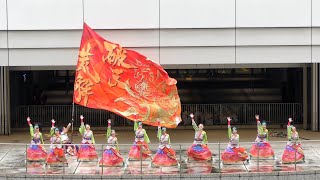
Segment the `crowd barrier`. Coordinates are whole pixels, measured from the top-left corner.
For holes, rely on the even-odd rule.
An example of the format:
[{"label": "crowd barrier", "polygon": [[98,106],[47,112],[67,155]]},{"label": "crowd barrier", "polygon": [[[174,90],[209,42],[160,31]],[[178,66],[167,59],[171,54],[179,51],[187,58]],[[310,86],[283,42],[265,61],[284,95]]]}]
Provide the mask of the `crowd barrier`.
[{"label": "crowd barrier", "polygon": [[[207,126],[214,125],[224,125],[228,123],[226,119],[228,116],[232,117],[233,121],[236,125],[251,125],[255,124],[254,118],[255,114],[259,114],[261,119],[272,125],[277,125],[286,124],[288,117],[292,117],[295,124],[302,124],[303,120],[303,111],[302,104],[298,103],[236,103],[232,104],[181,104],[182,109],[181,114],[182,121],[178,126],[191,125],[190,113],[193,113],[196,123],[201,123]],[[86,119],[86,122],[92,126],[104,127],[106,125],[106,121],[110,118],[114,120],[112,126],[129,126],[134,124],[132,122],[123,117],[108,111],[88,108],[86,107],[75,105],[73,109],[72,105],[36,105],[32,106],[19,106],[13,109],[11,116],[11,124],[12,128],[20,128],[25,127],[25,123],[26,117],[31,117],[32,121],[43,127],[51,127],[51,119],[55,119],[62,125],[68,124],[72,118],[72,112],[74,109],[74,126],[80,126],[79,116],[83,114]]]}]

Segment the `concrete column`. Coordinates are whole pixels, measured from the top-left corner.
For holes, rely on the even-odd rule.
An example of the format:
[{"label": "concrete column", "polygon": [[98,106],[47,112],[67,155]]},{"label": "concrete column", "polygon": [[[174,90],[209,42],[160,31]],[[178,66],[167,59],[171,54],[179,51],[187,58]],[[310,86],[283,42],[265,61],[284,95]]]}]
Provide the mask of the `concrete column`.
[{"label": "concrete column", "polygon": [[303,68],[303,129],[305,129],[305,131],[308,127],[308,123],[307,125],[308,119],[308,98],[307,94],[308,90],[307,81],[308,83],[307,73],[308,69],[307,68],[307,64],[305,64]]},{"label": "concrete column", "polygon": [[10,88],[9,71],[9,67],[7,67],[1,66],[0,69],[0,135],[9,135],[11,132],[11,128],[10,109]]},{"label": "concrete column", "polygon": [[318,126],[319,116],[318,118],[319,108],[319,97],[318,99],[319,91],[318,93],[319,72],[318,63],[313,63],[312,66],[312,80],[311,89],[312,93],[311,100],[311,110],[312,108],[311,115],[311,130],[313,131],[317,131],[319,130]]}]

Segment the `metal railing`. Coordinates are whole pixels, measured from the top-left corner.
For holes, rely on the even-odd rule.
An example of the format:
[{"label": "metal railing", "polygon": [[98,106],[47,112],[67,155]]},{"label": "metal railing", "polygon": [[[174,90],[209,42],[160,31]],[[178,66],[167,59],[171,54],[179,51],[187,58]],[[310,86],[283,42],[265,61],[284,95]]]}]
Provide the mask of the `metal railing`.
[{"label": "metal railing", "polygon": [[[202,123],[206,125],[221,125],[227,123],[226,117],[230,116],[234,119],[234,123],[244,125],[255,124],[254,117],[255,114],[259,114],[261,119],[266,121],[269,124],[282,124],[287,121],[288,117],[292,117],[296,124],[301,124],[303,120],[302,117],[302,104],[298,103],[240,103],[236,104],[182,104],[182,112],[181,116],[183,121],[180,125],[191,125],[191,120],[188,114],[194,113],[195,119],[198,123]],[[72,105],[35,105],[33,106],[19,106],[13,110],[11,116],[12,120],[11,123],[13,128],[25,127],[25,121],[26,117],[31,117],[35,123],[37,123],[45,127],[49,127],[51,124],[50,120],[54,118],[60,123],[64,125],[70,122],[72,117]],[[92,126],[106,126],[106,120],[110,118],[114,120],[113,126],[123,126],[132,125],[133,123],[125,118],[114,113],[108,111],[97,109],[93,109],[81,106],[75,105],[74,113],[75,117],[74,125],[78,127],[79,123],[78,118],[81,114],[85,116],[86,122]]]},{"label": "metal railing", "polygon": [[[140,175],[146,176],[151,175],[159,176],[160,175],[175,175],[179,176],[202,175],[226,174],[235,173],[240,174],[247,173],[262,172],[268,176],[267,173],[284,172],[300,172],[309,171],[313,173],[320,170],[315,159],[319,159],[320,157],[317,147],[320,145],[320,141],[316,140],[309,140],[307,141],[302,141],[301,145],[303,149],[298,151],[293,148],[291,152],[284,152],[287,148],[287,141],[269,141],[270,145],[274,151],[274,156],[266,157],[260,157],[260,146],[258,146],[257,157],[252,156],[250,160],[243,159],[233,163],[225,162],[222,159],[222,154],[227,152],[228,143],[208,143],[207,146],[212,153],[211,159],[207,161],[197,161],[189,159],[186,152],[193,143],[175,143],[171,144],[172,150],[176,152],[175,156],[178,164],[169,167],[155,166],[150,158],[143,160],[141,158],[136,160],[128,159],[128,154],[132,144],[119,144],[121,156],[124,161],[122,166],[113,167],[99,166],[99,160],[103,159],[103,154],[106,148],[106,144],[96,144],[94,145],[98,158],[91,161],[80,161],[74,156],[66,156],[68,164],[62,163],[58,166],[52,166],[48,165],[43,161],[34,162],[27,159],[26,154],[31,144],[17,143],[0,143],[0,152],[3,153],[0,159],[0,174],[22,174],[45,175],[55,174],[56,175],[105,175],[117,177],[124,176],[120,179],[126,179],[125,176]],[[241,142],[239,145],[250,153],[254,144],[258,142]],[[149,144],[149,148],[151,152],[151,157],[155,156],[158,149],[158,144]],[[43,144],[43,148],[49,155],[52,151],[50,149],[50,144]],[[282,154],[290,155],[290,159],[288,159]],[[73,144],[80,147],[82,144]],[[302,159],[301,154],[304,154]],[[284,160],[290,160],[286,162]]]}]

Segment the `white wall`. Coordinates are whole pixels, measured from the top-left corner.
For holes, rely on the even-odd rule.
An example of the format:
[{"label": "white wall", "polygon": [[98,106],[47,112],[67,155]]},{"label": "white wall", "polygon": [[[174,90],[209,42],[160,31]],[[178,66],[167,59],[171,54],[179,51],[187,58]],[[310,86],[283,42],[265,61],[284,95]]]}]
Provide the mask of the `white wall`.
[{"label": "white wall", "polygon": [[226,28],[222,29],[220,28],[212,29],[214,28],[210,29],[164,29],[160,31],[160,42],[161,46],[168,47],[181,47],[188,46],[203,47],[226,46],[234,46],[235,44],[235,29]]},{"label": "white wall", "polygon": [[[237,39],[236,44],[239,46],[254,46],[265,45],[263,46],[272,45],[274,46],[279,45],[304,45],[308,46],[311,45],[311,28],[240,28],[236,30],[237,34],[236,33]],[[313,36],[315,35],[317,34],[313,34]],[[320,31],[319,34],[320,36]]]},{"label": "white wall", "polygon": [[[242,0],[237,2],[237,27],[311,27],[311,0],[250,0]],[[314,0],[312,1],[318,1]]]},{"label": "white wall", "polygon": [[81,29],[83,25],[83,21],[82,0],[29,0],[25,1],[17,0],[8,0],[8,30],[53,30],[60,29],[58,30],[75,29]]},{"label": "white wall", "polygon": [[84,0],[84,7],[85,21],[91,26],[97,29],[142,29],[159,28],[159,0]]},{"label": "white wall", "polygon": [[[9,0],[7,5],[5,0],[0,0],[0,66],[75,66],[81,35],[83,20],[109,41],[118,43],[125,47],[136,50],[166,67],[173,67],[177,65],[189,68],[202,67],[212,67],[222,65],[269,63],[303,63],[320,62],[320,0],[243,0],[239,1],[231,0],[98,0],[30,0],[26,1],[16,0]],[[7,45],[9,45],[9,57]]]},{"label": "white wall", "polygon": [[161,48],[160,51],[160,58],[161,56],[160,63],[163,64],[170,65],[179,64],[175,62],[179,61],[181,65],[182,64],[231,64],[235,63],[235,48],[233,47],[174,47],[170,48]]},{"label": "white wall", "polygon": [[8,66],[8,57],[7,40],[7,24],[6,7],[6,0],[0,0],[0,66]]},{"label": "white wall", "polygon": [[235,0],[160,0],[160,24],[162,28],[220,28],[235,27]]},{"label": "white wall", "polygon": [[[319,63],[320,63],[320,28],[313,28],[312,33],[312,44],[315,46],[312,46],[312,62]],[[320,5],[320,0],[317,0],[318,3],[319,1],[318,5]],[[320,17],[319,19],[319,26],[320,24]],[[320,16],[320,13],[319,14]]]},{"label": "white wall", "polygon": [[[313,4],[313,21],[314,25],[319,25],[320,17],[320,13],[316,7],[320,6],[319,0],[245,0],[238,1],[232,0],[134,0],[83,0],[84,4],[82,4],[82,0],[30,0],[26,1],[16,0],[9,0],[8,6],[9,29],[14,30],[62,29],[82,29],[83,15],[84,19],[88,24],[97,29],[142,29],[159,28],[159,23],[162,28],[221,28],[238,27],[307,27],[311,26],[311,1]],[[6,0],[0,0],[1,14],[5,14],[5,4]]]},{"label": "white wall", "polygon": [[0,66],[8,66],[8,49],[0,49]]},{"label": "white wall", "polygon": [[320,9],[319,11],[320,4],[320,0],[312,0],[312,25],[315,26],[319,27],[320,25]]},{"label": "white wall", "polygon": [[5,31],[0,31],[0,49],[7,48],[7,32]]},{"label": "white wall", "polygon": [[237,48],[237,64],[250,63],[300,63],[311,62],[311,47],[305,46],[258,46],[254,47],[241,47]]},{"label": "white wall", "polygon": [[[7,13],[6,9],[7,5],[6,7],[6,0],[0,0],[0,31],[3,30],[7,30],[7,18],[6,11]],[[1,37],[0,39],[1,41]]]}]

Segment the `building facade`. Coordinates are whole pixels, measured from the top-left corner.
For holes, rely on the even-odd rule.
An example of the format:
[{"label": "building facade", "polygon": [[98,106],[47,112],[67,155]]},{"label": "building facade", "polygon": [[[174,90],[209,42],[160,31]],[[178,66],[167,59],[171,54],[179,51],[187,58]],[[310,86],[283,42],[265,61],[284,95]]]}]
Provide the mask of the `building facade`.
[{"label": "building facade", "polygon": [[[195,0],[69,0],[0,0],[0,55],[1,77],[0,134],[10,134],[10,105],[9,72],[21,70],[73,70],[76,64],[83,23],[85,22],[108,40],[137,51],[168,69],[208,69],[231,68],[303,68],[304,123],[304,127],[307,128],[307,119],[311,119],[311,130],[319,131],[318,119],[319,111],[319,89],[320,35],[320,0]],[[312,109],[309,118],[306,114],[308,109]],[[309,67],[311,76],[307,77]],[[308,81],[312,85],[308,88]],[[311,98],[308,103],[308,94]]]}]

